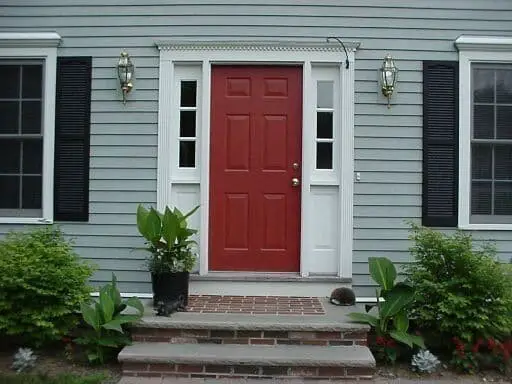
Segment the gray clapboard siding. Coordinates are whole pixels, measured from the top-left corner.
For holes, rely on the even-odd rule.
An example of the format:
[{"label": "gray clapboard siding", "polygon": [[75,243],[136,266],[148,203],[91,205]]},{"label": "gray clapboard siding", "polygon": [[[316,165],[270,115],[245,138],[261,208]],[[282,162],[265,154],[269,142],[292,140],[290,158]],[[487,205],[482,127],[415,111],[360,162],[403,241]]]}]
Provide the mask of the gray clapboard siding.
[{"label": "gray clapboard siding", "polygon": [[[90,209],[90,223],[63,224],[63,230],[77,241],[77,251],[85,258],[96,262],[100,268],[92,279],[95,285],[110,279],[111,270],[115,270],[122,290],[128,292],[150,292],[149,275],[140,269],[145,253],[132,249],[143,244],[135,227],[135,208],[137,203],[154,204],[156,200],[158,77],[158,52],[153,43],[158,39],[195,40],[302,40],[317,41],[331,35],[362,42],[361,48],[356,54],[355,171],[361,173],[361,181],[355,184],[354,213],[354,284],[360,297],[375,294],[368,273],[367,259],[372,256],[387,256],[401,264],[410,262],[407,220],[419,221],[421,212],[422,116],[422,59],[458,60],[453,41],[461,34],[512,36],[512,4],[510,0],[323,0],[262,0],[257,4],[252,0],[124,0],[122,5],[113,0],[0,0],[0,31],[56,31],[64,38],[58,55],[93,55]],[[400,73],[398,91],[390,110],[377,90],[377,69],[388,51],[396,58]],[[128,49],[136,65],[135,89],[126,105],[122,105],[114,67],[122,48]],[[508,260],[512,251],[512,237],[509,232],[475,232],[476,239],[496,239],[502,260]],[[0,234],[12,228],[22,229],[27,227],[1,225]]]}]

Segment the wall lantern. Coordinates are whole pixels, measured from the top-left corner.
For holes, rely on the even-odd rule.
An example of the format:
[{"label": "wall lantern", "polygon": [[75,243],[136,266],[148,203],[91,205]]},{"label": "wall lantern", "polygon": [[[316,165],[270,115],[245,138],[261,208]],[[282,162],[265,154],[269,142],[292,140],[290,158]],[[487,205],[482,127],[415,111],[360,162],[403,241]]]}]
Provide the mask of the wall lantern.
[{"label": "wall lantern", "polygon": [[388,100],[388,108],[390,108],[390,99],[395,90],[398,74],[398,69],[395,64],[390,54],[387,54],[384,59],[382,66],[380,69],[380,75],[381,89],[383,94]]},{"label": "wall lantern", "polygon": [[128,93],[132,90],[133,86],[132,82],[134,74],[134,66],[127,52],[123,51],[121,53],[119,61],[117,67],[118,75],[123,96],[123,104],[126,104],[126,98]]}]

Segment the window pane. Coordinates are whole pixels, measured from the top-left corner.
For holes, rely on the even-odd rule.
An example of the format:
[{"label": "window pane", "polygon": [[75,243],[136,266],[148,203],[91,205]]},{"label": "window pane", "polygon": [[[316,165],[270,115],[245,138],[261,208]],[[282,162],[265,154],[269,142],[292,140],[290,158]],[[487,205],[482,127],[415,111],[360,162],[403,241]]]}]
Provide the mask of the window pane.
[{"label": "window pane", "polygon": [[494,70],[480,69],[475,69],[473,72],[473,101],[477,103],[494,103]]},{"label": "window pane", "polygon": [[471,163],[472,170],[472,179],[492,179],[492,146],[485,144],[472,144],[472,165]]},{"label": "window pane", "polygon": [[197,83],[196,81],[182,81],[181,84],[181,101],[180,105],[183,107],[195,107],[196,105]]},{"label": "window pane", "polygon": [[494,106],[490,105],[474,105],[473,114],[473,137],[476,139],[490,139],[494,138]]},{"label": "window pane", "polygon": [[512,215],[512,183],[508,182],[495,182],[495,210],[494,215]]},{"label": "window pane", "polygon": [[20,177],[18,176],[0,176],[0,209],[9,209],[7,208],[15,209],[20,209],[19,200],[19,191],[20,183],[19,185]]},{"label": "window pane", "polygon": [[512,145],[495,145],[495,174],[494,179],[499,180],[512,180]]},{"label": "window pane", "polygon": [[316,169],[332,169],[332,164],[333,152],[332,143],[317,143],[317,148]]},{"label": "window pane", "polygon": [[196,131],[196,111],[180,111],[180,137],[195,137]]},{"label": "window pane", "polygon": [[484,182],[472,181],[471,200],[471,213],[475,215],[478,214],[487,215],[491,215],[492,183],[490,182]]},{"label": "window pane", "polygon": [[12,65],[0,65],[0,99],[7,98],[13,98],[18,99],[20,95],[19,87],[20,83],[20,77],[19,72],[20,70],[20,66]]},{"label": "window pane", "polygon": [[179,165],[179,167],[191,168],[195,167],[195,141],[180,141]]},{"label": "window pane", "polygon": [[333,95],[334,83],[331,81],[317,81],[317,108],[333,108]]},{"label": "window pane", "polygon": [[0,174],[9,174],[20,173],[20,143],[18,140],[8,139],[0,139]]},{"label": "window pane", "polygon": [[42,209],[42,180],[41,176],[23,176],[22,181],[22,208],[27,209]]},{"label": "window pane", "polygon": [[22,133],[27,134],[40,134],[41,132],[42,121],[41,118],[41,101],[22,101]]},{"label": "window pane", "polygon": [[317,138],[333,138],[333,112],[317,112]]},{"label": "window pane", "polygon": [[19,133],[19,101],[0,101],[0,134],[8,134]]},{"label": "window pane", "polygon": [[22,98],[42,98],[42,65],[24,65],[22,69],[23,77],[22,88]]},{"label": "window pane", "polygon": [[512,104],[512,69],[508,70],[496,70],[496,83],[497,103],[501,103]]},{"label": "window pane", "polygon": [[42,140],[25,140],[23,143],[23,174],[42,174],[43,150],[43,144]]},{"label": "window pane", "polygon": [[497,139],[512,139],[512,106],[503,106],[497,105],[497,119],[496,123]]}]

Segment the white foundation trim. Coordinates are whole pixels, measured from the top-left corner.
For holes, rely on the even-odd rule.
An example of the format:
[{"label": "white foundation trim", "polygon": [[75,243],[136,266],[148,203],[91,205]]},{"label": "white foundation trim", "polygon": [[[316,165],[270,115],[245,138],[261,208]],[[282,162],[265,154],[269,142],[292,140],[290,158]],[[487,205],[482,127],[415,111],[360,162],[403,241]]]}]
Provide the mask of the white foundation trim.
[{"label": "white foundation trim", "polygon": [[[186,42],[161,41],[156,43],[160,53],[159,109],[158,130],[158,160],[157,205],[160,209],[171,203],[171,179],[175,184],[181,181],[173,178],[169,169],[170,156],[168,143],[172,120],[166,107],[171,102],[172,84],[172,66],[182,64],[202,65],[202,128],[200,144],[200,196],[201,214],[199,254],[200,260],[200,275],[208,274],[209,172],[211,70],[213,64],[239,64],[302,65],[304,77],[303,86],[304,102],[309,104],[312,90],[311,71],[312,64],[323,64],[340,65],[342,75],[342,122],[348,126],[343,127],[342,151],[343,155],[341,190],[343,217],[348,217],[342,224],[340,262],[338,272],[340,276],[352,278],[352,252],[353,230],[352,225],[354,153],[353,143],[354,127],[354,54],[360,43],[352,42],[345,43],[351,65],[349,69],[340,64],[345,62],[345,52],[338,43],[294,42],[204,42],[198,43]],[[303,166],[301,228],[303,234],[307,234],[314,210],[309,205],[310,195],[308,166]],[[313,161],[311,137],[314,117],[305,104],[303,108],[303,164]],[[301,235],[301,276],[308,276],[309,270],[305,255],[311,251],[311,245],[306,236]]]},{"label": "white foundation trim", "polygon": [[493,64],[500,63],[512,64],[512,38],[508,37],[462,36],[457,39],[455,43],[459,51],[459,183],[458,228],[466,230],[512,230],[512,224],[490,223],[491,224],[470,223],[471,191],[471,130],[472,124],[471,67],[472,63],[489,63]]}]

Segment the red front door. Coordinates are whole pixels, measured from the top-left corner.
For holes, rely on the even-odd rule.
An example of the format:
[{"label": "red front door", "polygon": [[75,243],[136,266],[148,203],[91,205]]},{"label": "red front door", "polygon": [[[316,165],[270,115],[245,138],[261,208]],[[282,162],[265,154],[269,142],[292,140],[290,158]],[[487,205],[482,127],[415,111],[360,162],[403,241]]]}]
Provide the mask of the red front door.
[{"label": "red front door", "polygon": [[300,179],[301,171],[302,71],[301,67],[229,66],[215,66],[212,71],[211,118],[209,246],[209,263],[211,271],[244,271],[299,272],[300,216],[300,186],[293,186],[293,178]]}]

